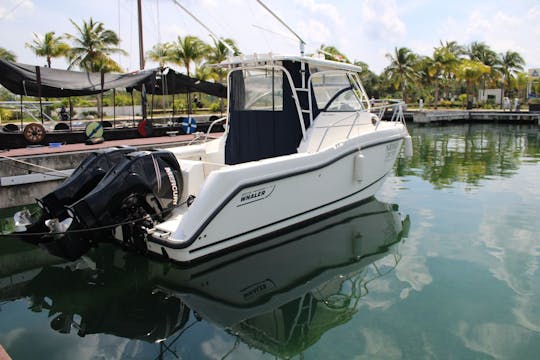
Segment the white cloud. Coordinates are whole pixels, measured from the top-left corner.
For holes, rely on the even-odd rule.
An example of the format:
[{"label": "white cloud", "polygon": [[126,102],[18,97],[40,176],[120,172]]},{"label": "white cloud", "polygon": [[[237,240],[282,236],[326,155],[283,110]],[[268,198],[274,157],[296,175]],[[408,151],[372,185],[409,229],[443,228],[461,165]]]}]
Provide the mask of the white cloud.
[{"label": "white cloud", "polygon": [[[498,53],[502,53],[508,50],[516,51],[521,54],[529,67],[539,66],[540,56],[540,47],[534,45],[534,40],[540,36],[540,6],[536,5],[530,8],[520,11],[510,12],[505,9],[492,12],[480,10],[472,10],[468,16],[458,18],[450,16],[439,26],[437,33],[443,38],[451,40],[455,40],[465,45],[467,45],[474,41],[483,41]],[[433,46],[438,45],[434,42]]]},{"label": "white cloud", "polygon": [[338,10],[336,6],[328,3],[320,3],[313,0],[297,0],[297,4],[298,3],[315,14],[321,15],[326,18],[328,18],[336,25],[343,23],[344,19],[344,15]]},{"label": "white cloud", "polygon": [[326,25],[319,21],[315,20],[307,20],[309,21],[299,23],[299,30],[298,30],[300,34],[306,34],[304,40],[309,43],[314,45],[317,44],[325,44],[329,45],[334,43],[335,37],[332,36],[332,31]]},{"label": "white cloud", "polygon": [[396,41],[401,38],[406,34],[406,24],[401,20],[397,5],[395,1],[382,1],[364,0],[362,3],[359,15],[360,22],[363,31],[367,36],[373,40],[388,41]]}]

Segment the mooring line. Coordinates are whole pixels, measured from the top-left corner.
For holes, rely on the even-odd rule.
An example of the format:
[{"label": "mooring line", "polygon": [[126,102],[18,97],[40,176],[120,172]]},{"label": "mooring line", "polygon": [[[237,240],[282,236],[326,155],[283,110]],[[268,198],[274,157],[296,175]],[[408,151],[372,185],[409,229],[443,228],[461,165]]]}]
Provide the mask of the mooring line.
[{"label": "mooring line", "polygon": [[18,159],[3,155],[0,154],[0,158],[6,159],[9,160],[27,165],[47,170],[51,172],[56,172],[61,174],[66,177],[70,175],[71,174],[64,172],[67,170],[58,170],[39,165],[28,162]]}]

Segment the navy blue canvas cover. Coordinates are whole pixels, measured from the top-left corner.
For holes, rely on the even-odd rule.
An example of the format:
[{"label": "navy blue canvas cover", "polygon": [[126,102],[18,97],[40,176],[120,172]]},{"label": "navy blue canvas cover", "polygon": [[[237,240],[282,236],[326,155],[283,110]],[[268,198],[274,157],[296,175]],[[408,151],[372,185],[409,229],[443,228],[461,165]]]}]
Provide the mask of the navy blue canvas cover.
[{"label": "navy blue canvas cover", "polygon": [[[244,80],[242,71],[235,71],[231,73],[230,83],[231,89],[229,109],[229,122],[230,126],[225,148],[225,164],[235,164],[296,153],[302,137],[302,132],[297,110],[292,94],[292,90],[287,77],[283,75],[283,103],[282,110],[269,111],[259,110],[237,110],[243,109],[244,93]],[[306,64],[306,71],[302,74],[299,62],[284,61],[283,66],[290,72],[295,87],[301,87],[301,76],[305,76],[306,82],[309,77],[309,71]],[[308,109],[307,93],[300,90],[299,95],[302,109]],[[309,125],[308,115],[303,119],[307,129]]]}]

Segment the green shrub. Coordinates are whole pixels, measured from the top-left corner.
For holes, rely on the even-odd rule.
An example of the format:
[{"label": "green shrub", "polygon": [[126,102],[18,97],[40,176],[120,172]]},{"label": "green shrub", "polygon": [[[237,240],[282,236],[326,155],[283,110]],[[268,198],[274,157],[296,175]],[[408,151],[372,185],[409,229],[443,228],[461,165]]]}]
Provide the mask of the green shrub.
[{"label": "green shrub", "polygon": [[90,115],[96,117],[98,117],[98,112],[94,110],[87,110],[89,111],[84,111],[82,112],[82,116],[86,117]]},{"label": "green shrub", "polygon": [[15,112],[11,110],[5,109],[0,109],[0,121],[6,121],[15,120],[17,117]]},{"label": "green shrub", "polygon": [[218,101],[210,104],[209,109],[212,112],[220,112],[221,110],[221,103]]}]

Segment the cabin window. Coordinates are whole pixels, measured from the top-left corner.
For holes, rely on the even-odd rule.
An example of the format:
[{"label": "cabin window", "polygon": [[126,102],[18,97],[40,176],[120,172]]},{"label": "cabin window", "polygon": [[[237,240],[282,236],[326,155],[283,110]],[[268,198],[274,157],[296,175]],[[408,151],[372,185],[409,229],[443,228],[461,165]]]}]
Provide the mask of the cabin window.
[{"label": "cabin window", "polygon": [[338,73],[331,72],[327,73],[321,72],[322,73],[317,73],[312,76],[312,86],[315,96],[318,108],[324,111],[355,111],[362,110],[363,108],[358,88],[354,86],[353,82],[347,73],[342,72]]},{"label": "cabin window", "polygon": [[236,98],[234,111],[283,111],[283,74],[281,70],[271,69],[250,69],[242,71],[243,81],[243,91],[239,92],[237,88],[234,95]]}]

